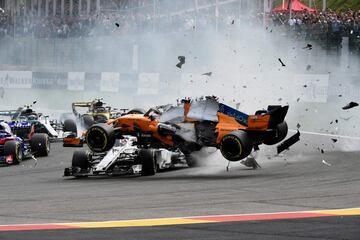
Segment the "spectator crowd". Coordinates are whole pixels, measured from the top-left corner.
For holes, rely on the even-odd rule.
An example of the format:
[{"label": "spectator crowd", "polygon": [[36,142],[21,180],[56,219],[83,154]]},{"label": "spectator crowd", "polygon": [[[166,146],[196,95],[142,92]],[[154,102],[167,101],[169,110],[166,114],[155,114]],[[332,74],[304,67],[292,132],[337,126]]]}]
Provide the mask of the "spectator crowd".
[{"label": "spectator crowd", "polygon": [[313,13],[306,12],[298,13],[294,13],[291,17],[286,13],[275,13],[270,16],[274,27],[280,28],[293,38],[313,41],[317,42],[326,48],[336,48],[338,49],[342,47],[342,43],[343,37],[349,37],[349,47],[351,51],[360,51],[360,11],[347,10],[349,11],[339,13],[332,11]]},{"label": "spectator crowd", "polygon": [[[263,23],[261,14],[251,13],[240,17],[237,11],[231,8],[221,10],[217,15],[214,8],[203,9],[197,12],[191,11],[174,14],[156,14],[155,17],[152,8],[145,8],[138,12],[128,11],[112,11],[96,13],[89,17],[79,16],[71,18],[61,18],[56,16],[46,17],[16,16],[12,16],[3,10],[0,11],[0,37],[7,36],[17,37],[28,36],[32,36],[38,38],[59,38],[113,35],[131,34],[151,32],[178,32],[211,27],[220,31],[229,27],[234,21],[251,25]],[[349,37],[349,48],[353,51],[360,51],[360,11],[349,10],[345,12],[336,12],[332,11],[311,13],[309,12],[293,13],[290,18],[289,13],[282,12],[270,14],[270,18],[273,28],[279,29],[294,38],[315,41],[327,48],[342,48],[342,37]]]}]

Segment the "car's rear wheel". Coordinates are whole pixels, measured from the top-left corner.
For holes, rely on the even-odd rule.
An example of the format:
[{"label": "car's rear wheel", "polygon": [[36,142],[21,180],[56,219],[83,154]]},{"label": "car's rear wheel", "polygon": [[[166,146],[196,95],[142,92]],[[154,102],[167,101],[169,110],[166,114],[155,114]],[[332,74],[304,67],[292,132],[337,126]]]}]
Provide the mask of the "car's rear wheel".
[{"label": "car's rear wheel", "polygon": [[156,175],[155,174],[157,169],[156,162],[156,157],[155,150],[153,149],[140,149],[138,157],[139,161],[142,165],[142,171],[141,175],[146,176]]},{"label": "car's rear wheel", "polygon": [[23,157],[23,153],[22,151],[20,142],[12,140],[10,141],[5,142],[4,147],[4,155],[7,156],[11,155],[13,159],[13,164],[18,164],[22,161]]},{"label": "car's rear wheel", "polygon": [[47,134],[41,133],[36,133],[31,137],[30,142],[30,144],[31,150],[35,156],[40,157],[44,156],[48,156],[48,155],[50,151],[50,144],[49,137]]},{"label": "car's rear wheel", "polygon": [[89,128],[90,127],[94,124],[95,124],[95,122],[94,117],[93,117],[89,115],[86,114],[82,116],[81,119],[85,127],[85,128]]},{"label": "car's rear wheel", "polygon": [[64,121],[63,132],[70,132],[78,134],[77,133],[77,127],[76,122],[72,119],[67,119]]},{"label": "car's rear wheel", "polygon": [[[80,173],[89,173],[90,163],[91,158],[87,151],[82,150],[78,150],[74,152],[72,159],[72,168],[75,169],[79,169]],[[82,176],[83,175],[77,175],[79,176],[74,175],[77,177],[86,177],[86,175]]]}]

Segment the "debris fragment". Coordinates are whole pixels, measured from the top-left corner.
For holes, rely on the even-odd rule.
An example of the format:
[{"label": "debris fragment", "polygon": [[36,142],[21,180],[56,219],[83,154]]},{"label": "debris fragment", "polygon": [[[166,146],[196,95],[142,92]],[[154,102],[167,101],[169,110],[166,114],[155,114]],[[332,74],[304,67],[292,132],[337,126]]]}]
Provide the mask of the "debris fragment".
[{"label": "debris fragment", "polygon": [[235,21],[234,18],[231,23],[233,25]]},{"label": "debris fragment", "polygon": [[182,65],[185,64],[185,56],[178,56],[179,63],[176,64],[176,68],[177,67],[181,69]]},{"label": "debris fragment", "polygon": [[209,77],[211,77],[212,73],[213,72],[209,72],[201,74]]},{"label": "debris fragment", "polygon": [[345,110],[349,109],[359,106],[359,104],[355,102],[351,102],[349,103],[341,109]]},{"label": "debris fragment", "polygon": [[300,100],[300,98],[296,98],[298,99],[295,101],[299,102]]},{"label": "debris fragment", "polygon": [[277,145],[277,154],[278,154],[289,148],[291,146],[300,140],[300,133],[298,130],[297,133],[292,136],[286,140],[281,143],[282,144]]},{"label": "debris fragment", "polygon": [[120,24],[119,23],[115,23],[116,27],[120,27]]},{"label": "debris fragment", "polygon": [[306,69],[308,72],[311,68],[311,65],[307,65]]},{"label": "debris fragment", "polygon": [[282,67],[286,67],[286,66],[281,59],[282,58],[278,58],[278,60],[282,65]]},{"label": "debris fragment", "polygon": [[324,154],[324,150],[322,149],[320,149],[321,154]]},{"label": "debris fragment", "polygon": [[305,47],[302,48],[304,49],[312,50],[312,44],[307,44],[307,46]]},{"label": "debris fragment", "polygon": [[331,164],[327,162],[323,159],[322,158],[322,163],[330,167],[333,166]]},{"label": "debris fragment", "polygon": [[340,95],[339,93],[338,97],[342,97],[341,93]]},{"label": "debris fragment", "polygon": [[338,140],[339,139],[332,138],[331,139],[335,144]]},{"label": "debris fragment", "polygon": [[307,87],[306,83],[305,85],[303,85],[304,88],[308,88]]},{"label": "debris fragment", "polygon": [[298,130],[301,126],[298,122],[296,126],[297,128]]},{"label": "debris fragment", "polygon": [[254,157],[250,156],[248,156],[245,160],[241,160],[240,163],[247,167],[252,167],[250,168],[256,169],[261,168],[261,167],[255,159]]}]

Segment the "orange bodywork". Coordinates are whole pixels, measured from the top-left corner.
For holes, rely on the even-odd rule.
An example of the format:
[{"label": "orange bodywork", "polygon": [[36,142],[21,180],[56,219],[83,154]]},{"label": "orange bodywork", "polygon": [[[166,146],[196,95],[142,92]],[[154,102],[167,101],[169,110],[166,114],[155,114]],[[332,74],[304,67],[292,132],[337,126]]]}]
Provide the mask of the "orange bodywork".
[{"label": "orange bodywork", "polygon": [[265,131],[268,129],[268,125],[270,117],[269,115],[250,115],[248,118],[248,126],[245,126],[239,123],[236,119],[225,114],[220,112],[217,113],[218,119],[218,123],[216,126],[216,131],[218,134],[216,143],[219,144],[224,136],[229,133],[236,130],[256,130]]},{"label": "orange bodywork", "polygon": [[[151,134],[151,136],[168,145],[173,145],[172,136],[163,136],[159,135],[157,127],[160,122],[158,118],[152,119],[142,114],[130,114],[108,121],[108,125],[114,124],[113,126],[120,129],[122,134],[130,134],[130,135],[139,130],[143,133],[147,133]],[[247,126],[240,124],[235,118],[220,112],[217,112],[218,122],[216,126],[216,130],[217,136],[216,143],[219,144],[224,136],[229,133],[236,130],[261,131],[265,131],[268,129],[268,125],[270,117],[270,115],[250,115],[247,120],[248,124]],[[184,103],[184,122],[193,122],[195,121],[187,117],[190,107],[191,103]]]},{"label": "orange bodywork", "polygon": [[66,146],[75,146],[80,145],[78,146],[82,145],[81,139],[79,138],[64,138],[63,141],[63,145]]},{"label": "orange bodywork", "polygon": [[162,142],[169,145],[173,145],[173,141],[171,136],[159,136],[157,127],[159,123],[159,119],[155,119],[151,120],[149,117],[145,116],[142,114],[129,114],[118,118],[114,120],[108,121],[108,125],[109,124],[115,123],[114,127],[116,128],[120,128],[122,134],[132,134],[137,131],[139,130],[143,133],[150,133],[152,137],[156,138]]}]

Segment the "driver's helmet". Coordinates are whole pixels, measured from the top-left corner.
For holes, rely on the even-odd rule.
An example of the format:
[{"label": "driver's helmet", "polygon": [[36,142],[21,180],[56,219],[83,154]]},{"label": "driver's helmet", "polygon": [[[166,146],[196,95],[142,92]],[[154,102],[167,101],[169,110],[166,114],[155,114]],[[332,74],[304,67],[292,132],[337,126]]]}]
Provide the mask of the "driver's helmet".
[{"label": "driver's helmet", "polygon": [[10,134],[11,134],[11,130],[10,126],[6,123],[4,122],[0,122],[0,130],[4,131]]},{"label": "driver's helmet", "polygon": [[34,113],[34,111],[30,108],[28,108],[22,111],[23,116],[24,115],[33,115]]},{"label": "driver's helmet", "polygon": [[38,116],[36,114],[32,114],[28,116],[27,115],[27,119],[30,121],[39,119],[38,118]]},{"label": "driver's helmet", "polygon": [[94,109],[96,113],[97,112],[99,113],[106,112],[106,109],[103,107],[98,107]]}]

